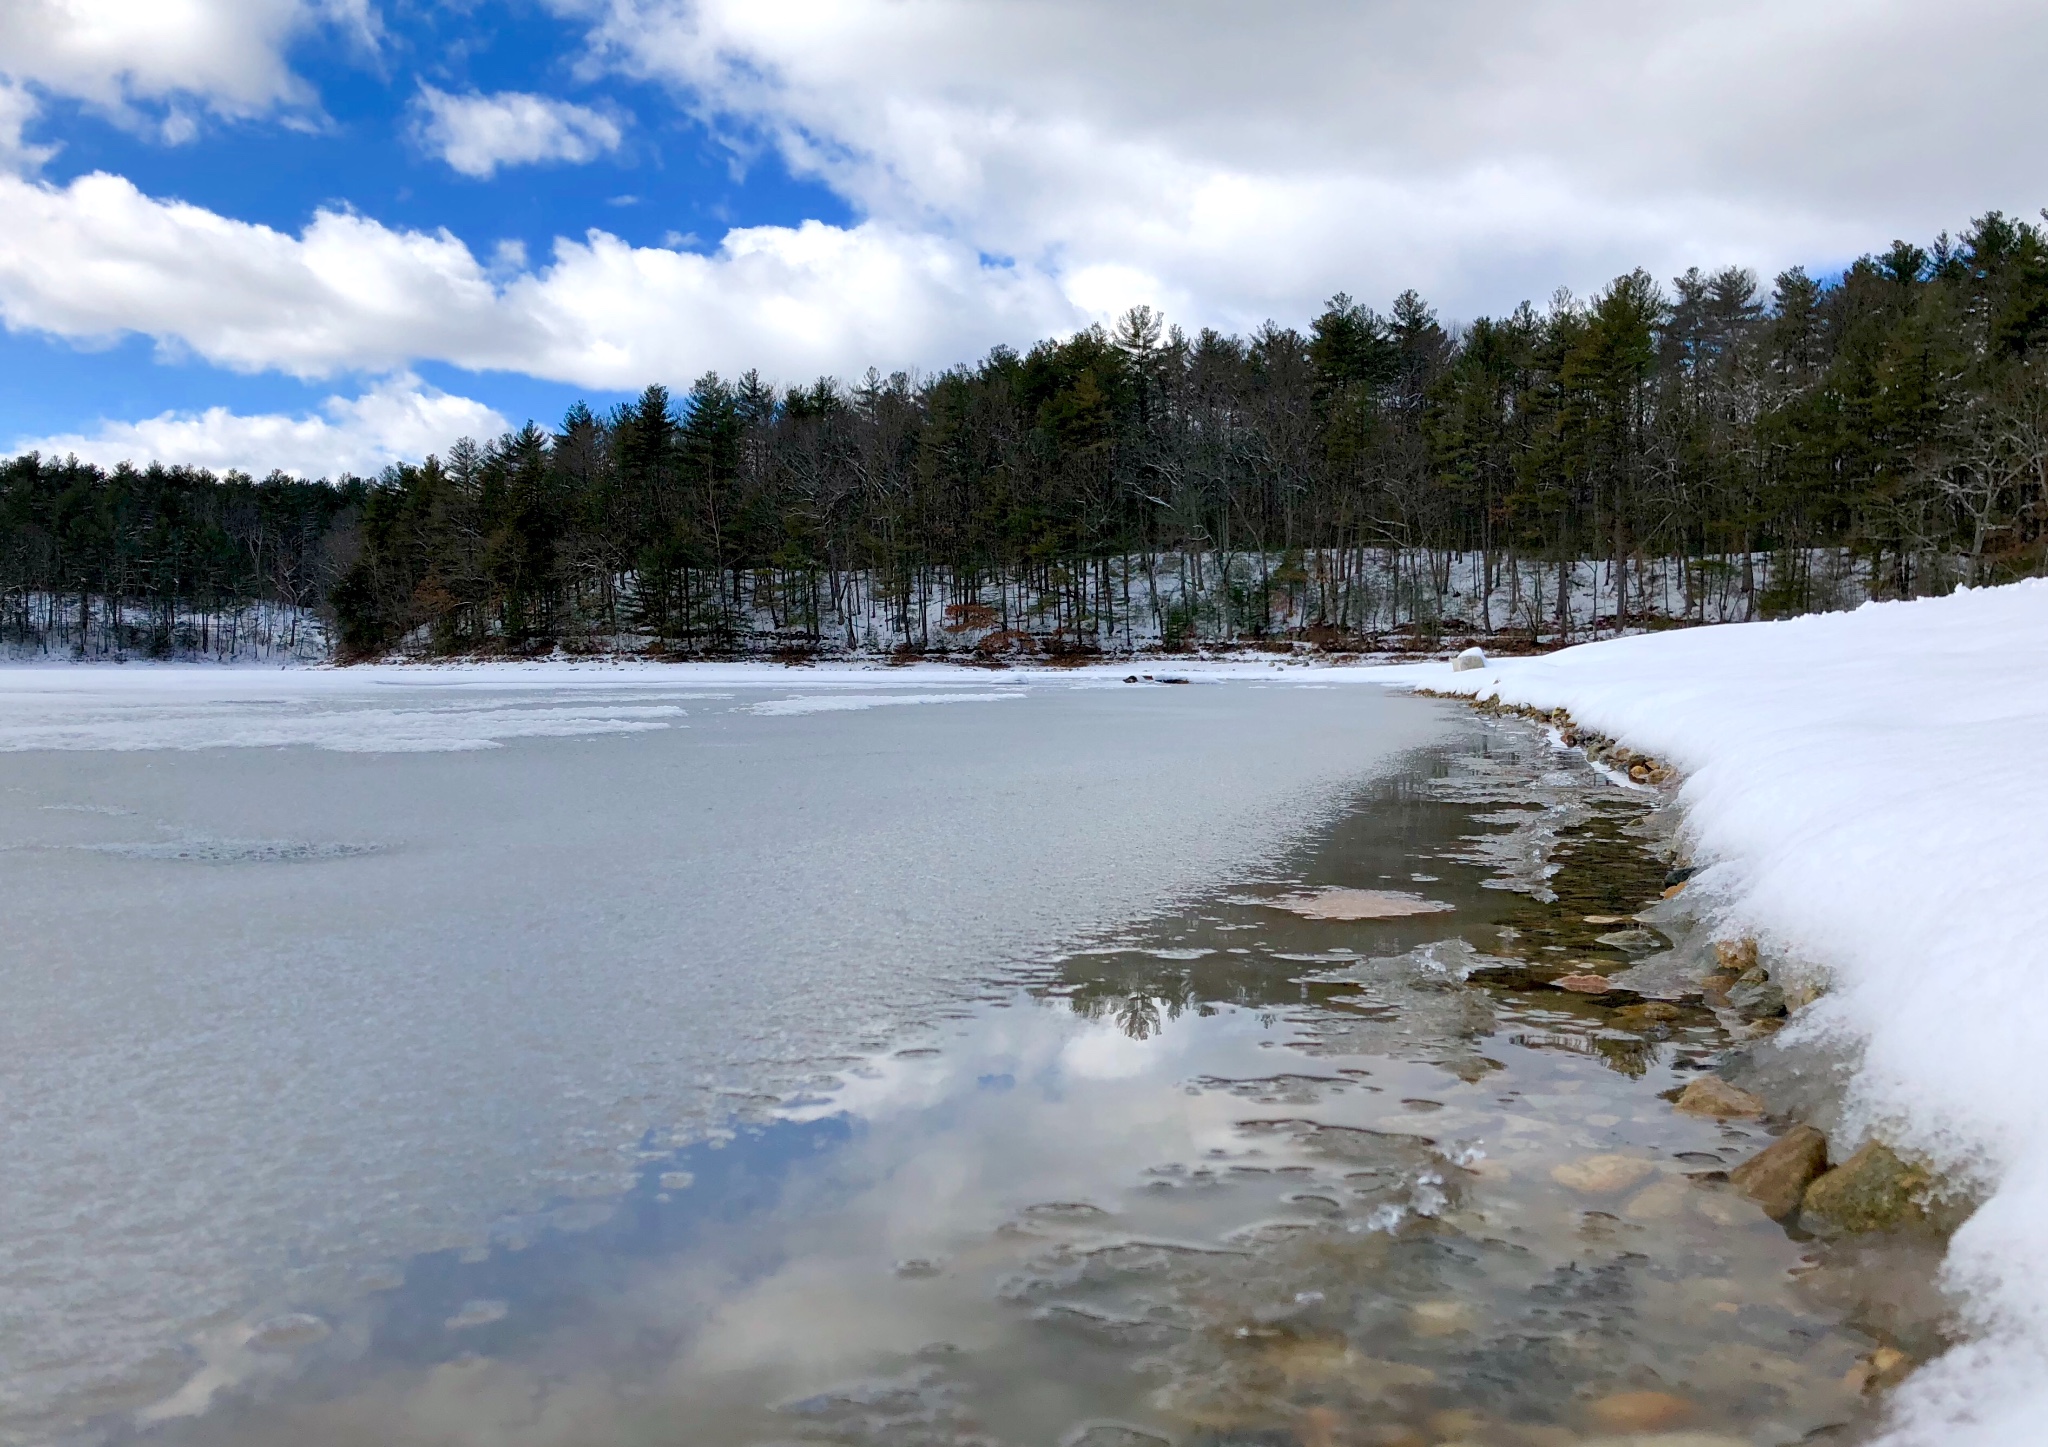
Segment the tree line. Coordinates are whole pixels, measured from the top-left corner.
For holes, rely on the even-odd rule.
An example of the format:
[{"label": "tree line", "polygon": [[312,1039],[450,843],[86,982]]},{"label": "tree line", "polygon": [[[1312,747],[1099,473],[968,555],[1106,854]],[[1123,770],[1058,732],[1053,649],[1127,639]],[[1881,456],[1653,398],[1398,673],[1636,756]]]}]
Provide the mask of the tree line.
[{"label": "tree line", "polygon": [[[1550,638],[1709,613],[1708,598],[1740,597],[1743,617],[1836,605],[1844,558],[1864,595],[1909,596],[2041,571],[2048,495],[2048,233],[1995,211],[1925,247],[1901,241],[1830,276],[1689,270],[1666,287],[1637,269],[1599,291],[1449,327],[1411,290],[1382,312],[1339,295],[1303,330],[1270,322],[1247,336],[1182,332],[1141,306],[1118,321],[920,378],[903,372],[789,386],[706,373],[678,396],[659,384],[600,415],[579,402],[551,432],[537,426],[333,485],[23,456],[0,468],[0,627],[16,645],[113,627],[118,646],[169,649],[254,601],[317,612],[348,657],[407,647],[445,653],[637,644],[668,652],[941,644],[960,635],[1087,650],[1137,635],[1169,643],[1298,634],[1355,642],[1390,628],[1520,629]],[[1591,617],[1573,600],[1597,562]]]}]

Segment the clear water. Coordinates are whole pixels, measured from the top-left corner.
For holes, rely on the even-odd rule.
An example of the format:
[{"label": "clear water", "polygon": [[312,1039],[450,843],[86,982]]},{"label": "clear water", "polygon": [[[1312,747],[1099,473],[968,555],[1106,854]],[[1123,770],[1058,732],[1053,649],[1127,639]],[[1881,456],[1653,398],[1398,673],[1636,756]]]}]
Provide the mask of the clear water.
[{"label": "clear water", "polygon": [[[777,1142],[853,1127],[866,1090],[880,1102],[947,1094],[964,1051],[890,1066],[893,1049],[1013,991],[1048,955],[1265,868],[1413,750],[1465,726],[1445,706],[1365,688],[893,685],[704,688],[638,679],[504,686],[435,674],[254,676],[197,684],[57,671],[10,679],[0,710],[0,1186],[0,1441],[29,1442],[166,1420],[264,1381],[276,1365],[354,1349],[343,1325],[387,1283],[481,1254],[481,1267],[537,1240],[611,1241],[622,1201],[643,1203],[653,1162],[744,1128]],[[973,1016],[1059,1056],[1095,1054],[1139,1088],[1165,1054],[1124,1055],[1130,1037],[1036,1006]],[[840,1091],[826,1124],[796,1125],[772,1112],[802,1091]],[[738,1245],[686,1255],[714,1279],[747,1271]],[[510,1309],[501,1323],[457,1328],[462,1343],[525,1327]],[[1135,1158],[1174,1154],[1136,1129]]]},{"label": "clear water", "polygon": [[[403,705],[408,740],[498,731],[498,750],[366,756],[383,703],[351,693],[294,708],[295,746],[211,747],[247,719],[208,704],[175,752],[145,749],[147,717],[106,712],[87,735],[7,761],[8,911],[39,949],[10,951],[9,1148],[38,1169],[7,1176],[5,1366],[15,1435],[205,1447],[570,1447],[574,1444],[1180,1447],[1559,1447],[1590,1442],[1725,1447],[1842,1439],[1869,1421],[1857,1365],[1886,1340],[1902,1274],[1792,1240],[1718,1175],[1765,1143],[1764,1127],[1676,1115],[1667,1098],[1732,1044],[1719,1019],[1696,1005],[1648,1016],[1542,986],[1569,961],[1628,962],[1664,942],[1612,924],[1656,896],[1664,870],[1640,842],[1644,806],[1520,729],[1372,688],[1303,689],[1234,683],[1192,688],[975,685],[946,708],[893,706],[927,690],[622,697],[632,732],[536,737],[504,714],[600,720],[601,700],[536,692]],[[1306,918],[1281,906],[1321,887],[1410,892],[1451,908],[1387,921]]]}]

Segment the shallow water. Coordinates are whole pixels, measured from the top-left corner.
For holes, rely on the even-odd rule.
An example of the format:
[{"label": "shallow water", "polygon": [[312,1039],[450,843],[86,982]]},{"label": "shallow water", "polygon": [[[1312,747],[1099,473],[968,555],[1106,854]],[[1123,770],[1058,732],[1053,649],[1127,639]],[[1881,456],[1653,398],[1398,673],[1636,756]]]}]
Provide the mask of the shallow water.
[{"label": "shallow water", "polygon": [[[1650,901],[1662,869],[1626,836],[1641,806],[1510,729],[1457,724],[1339,819],[1248,877],[1018,972],[1020,991],[840,1068],[836,1085],[673,1151],[648,1138],[633,1190],[589,1222],[533,1220],[484,1251],[415,1258],[380,1292],[330,1316],[233,1325],[213,1343],[214,1410],[140,1433],[174,1443],[1080,1443],[1499,1443],[1545,1447],[1665,1430],[1671,1443],[1791,1443],[1863,1416],[1851,1369],[1874,1346],[1813,1283],[1816,1257],[1713,1176],[1764,1142],[1761,1129],[1676,1115],[1663,1098],[1730,1043],[1706,1010],[1642,1023],[1530,979],[1558,956],[1617,964],[1656,945],[1584,918]],[[1313,919],[1277,906],[1325,885],[1411,892],[1455,909],[1392,921]]]},{"label": "shallow water", "polygon": [[900,683],[886,673],[850,686],[787,672],[705,688],[695,672],[524,680],[512,673],[234,673],[37,670],[0,680],[0,1153],[0,1440],[39,1441],[73,1421],[160,1406],[188,1383],[215,1333],[310,1303],[322,1310],[423,1251],[465,1249],[598,1210],[634,1185],[647,1141],[694,1140],[981,996],[1007,994],[1018,965],[1259,862],[1452,717],[1443,707],[1378,690]]},{"label": "shallow water", "polygon": [[[532,1203],[436,1250],[333,1248],[354,1274],[287,1273],[187,1328],[143,1414],[101,1412],[94,1435],[184,1444],[1041,1443],[1559,1444],[1665,1429],[1707,1442],[1794,1442],[1864,1411],[1848,1372],[1874,1345],[1816,1285],[1815,1257],[1713,1176],[1765,1142],[1761,1128],[1675,1115],[1664,1098],[1730,1042],[1706,1010],[1633,1018],[1540,983],[1566,961],[1627,962],[1663,941],[1601,922],[1653,899],[1663,870],[1630,835],[1642,806],[1522,731],[1367,691],[1179,690],[1004,701],[992,756],[1034,783],[956,851],[980,862],[965,896],[957,861],[922,895],[909,862],[959,825],[930,790],[854,851],[874,894],[817,889],[818,857],[771,877],[804,899],[915,900],[914,919],[875,951],[873,905],[833,918],[837,949],[799,949],[698,1034],[667,1010],[650,1031],[727,1070],[746,1096],[690,1096],[626,1010],[562,1028],[485,1079],[434,1079],[448,1116],[370,1120],[421,1187],[501,1159]],[[1237,805],[1187,795],[1188,756],[1118,762],[1178,777],[1104,781],[1089,737],[1129,706],[1168,740],[1193,727],[1216,765],[1232,746],[1293,753],[1291,772],[1252,759],[1218,785]],[[924,766],[958,744],[945,710],[888,709],[850,739],[847,713],[819,710],[804,746],[841,764],[805,777],[798,813],[871,748]],[[529,950],[535,923],[495,888],[465,913],[468,968]],[[534,1188],[555,1165],[538,1136],[581,1119],[610,1128],[604,1168],[549,1199]],[[1312,917],[1282,906],[1327,887],[1412,895],[1452,909],[1373,921]],[[734,1058],[717,1034],[796,986],[773,1060]],[[697,902],[687,910],[696,938],[733,930],[728,959],[764,954],[743,920]],[[356,1180],[328,1179],[341,1227],[390,1232]],[[540,1092],[588,1076],[555,1111],[511,1079],[548,1061]],[[505,1021],[537,1014],[531,994],[483,1015],[475,1050]],[[1087,760],[1074,781],[1039,735],[1050,727]],[[171,868],[163,857],[92,854],[93,868]],[[288,866],[334,872],[397,856],[385,852]],[[771,915],[783,914],[743,872],[725,883]],[[311,841],[375,842],[367,830],[300,830]],[[1069,783],[1090,827],[1047,807]],[[1309,780],[1347,808],[1317,815]],[[384,1071],[439,1070],[383,1052]],[[305,1137],[275,1139],[287,1170]]]}]

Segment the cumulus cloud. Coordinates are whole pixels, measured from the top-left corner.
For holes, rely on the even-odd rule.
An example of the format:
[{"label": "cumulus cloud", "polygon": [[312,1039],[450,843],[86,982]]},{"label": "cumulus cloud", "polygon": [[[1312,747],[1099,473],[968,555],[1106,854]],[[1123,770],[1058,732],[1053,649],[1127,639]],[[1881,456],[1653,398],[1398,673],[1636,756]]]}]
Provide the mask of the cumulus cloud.
[{"label": "cumulus cloud", "polygon": [[[1308,315],[1336,289],[1379,301],[1413,284],[1453,319],[1506,309],[1564,283],[1584,292],[1639,263],[1667,276],[1692,264],[1830,264],[1901,235],[1924,237],[1993,205],[2026,215],[2045,198],[2030,148],[2013,142],[2048,124],[2048,89],[2032,83],[2039,10],[2015,0],[1958,0],[1934,27],[1902,0],[1793,6],[1738,0],[1711,12],[1617,0],[1473,0],[1437,7],[1321,0],[1280,7],[1155,0],[790,0],[553,0],[591,30],[586,80],[610,70],[661,84],[743,150],[765,145],[851,201],[858,224],[739,227],[707,254],[688,241],[637,247],[600,228],[483,259],[450,232],[395,228],[344,209],[323,210],[297,233],[246,223],[97,174],[64,185],[0,176],[0,320],[79,340],[137,332],[229,367],[321,376],[432,359],[613,389],[754,365],[785,379],[869,366],[940,366],[1149,302],[1183,322],[1238,327]],[[371,12],[305,0],[191,0],[166,10],[248,21],[217,55],[151,58],[122,37],[56,44],[54,20],[27,53],[40,74],[121,96],[205,94],[216,107],[280,105],[296,93],[280,49],[296,26]],[[483,177],[512,164],[593,159],[620,143],[605,113],[527,94],[453,94],[422,89],[420,131],[455,168]],[[124,0],[23,0],[0,20],[0,55],[21,14],[113,13]]]},{"label": "cumulus cloud", "polygon": [[23,133],[38,111],[36,100],[24,87],[0,79],[0,173],[32,172],[41,167],[55,152],[55,147],[31,144]]},{"label": "cumulus cloud", "polygon": [[348,212],[322,211],[298,235],[227,218],[193,204],[149,198],[125,179],[96,172],[64,185],[0,176],[0,316],[9,325],[87,341],[137,332],[225,367],[317,377],[352,370],[389,371],[426,357],[477,370],[514,371],[592,387],[633,388],[652,380],[685,381],[709,366],[755,365],[789,379],[863,368],[875,360],[974,356],[997,338],[1033,335],[1080,320],[1058,289],[1035,273],[986,263],[960,243],[877,224],[738,228],[711,254],[630,245],[601,230],[557,241],[546,266],[511,269],[488,266],[450,233],[399,230]]},{"label": "cumulus cloud", "polygon": [[488,438],[508,430],[507,419],[483,403],[423,385],[417,377],[401,373],[356,397],[328,397],[319,413],[294,416],[282,414],[237,414],[219,406],[197,413],[167,412],[146,420],[104,422],[93,432],[19,439],[11,454],[35,451],[54,456],[73,455],[109,468],[121,462],[183,464],[219,470],[239,469],[260,477],[276,470],[303,477],[335,477],[345,473],[372,475],[394,461],[417,461],[464,436]]},{"label": "cumulus cloud", "polygon": [[[1802,5],[1745,0],[1703,10],[1612,0],[1482,0],[1431,6],[1320,0],[1284,6],[1084,0],[821,0],[770,8],[740,0],[600,0],[592,41],[604,60],[640,78],[668,81],[705,119],[777,145],[794,168],[827,181],[871,216],[956,237],[1060,277],[1075,302],[1095,312],[1142,299],[1236,324],[1304,310],[1339,286],[1374,297],[1416,284],[1464,314],[1546,294],[1561,281],[1586,289],[1637,263],[1665,272],[1726,259],[1760,267],[1844,258],[1899,234],[1924,235],[1992,205],[2029,212],[2046,197],[2029,148],[2013,143],[2048,122],[2048,93],[2028,78],[2044,29],[2036,7],[2011,0],[1958,0],[1935,26],[1904,0]],[[588,15],[590,0],[563,0],[563,9]]]},{"label": "cumulus cloud", "polygon": [[[189,99],[224,115],[253,115],[280,105],[306,105],[313,97],[285,60],[285,48],[298,36],[320,25],[337,26],[367,42],[375,36],[378,20],[366,0],[54,0],[9,0],[0,7],[0,74],[131,116],[137,103]],[[191,119],[174,106],[162,116],[168,139],[178,140]]]},{"label": "cumulus cloud", "polygon": [[599,111],[557,99],[522,92],[451,94],[423,84],[417,103],[420,116],[415,135],[423,146],[460,173],[486,179],[503,166],[549,162],[586,163],[617,149],[623,138],[619,123]]}]

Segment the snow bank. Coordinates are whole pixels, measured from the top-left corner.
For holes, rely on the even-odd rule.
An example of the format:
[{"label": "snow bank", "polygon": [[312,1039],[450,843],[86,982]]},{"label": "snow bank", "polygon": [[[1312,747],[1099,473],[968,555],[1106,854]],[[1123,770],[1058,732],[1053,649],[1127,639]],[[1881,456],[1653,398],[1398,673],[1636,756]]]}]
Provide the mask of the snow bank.
[{"label": "snow bank", "polygon": [[1896,1394],[1888,1444],[2015,1444],[2048,1441],[2048,979],[2048,579],[1932,600],[1868,605],[1850,613],[1632,637],[1455,674],[1442,663],[1385,670],[1388,679],[1539,708],[1565,706],[1578,722],[1678,765],[1688,774],[1682,797],[1703,871],[1696,884],[1738,926],[1831,973],[1833,988],[1798,1029],[1858,1041],[1863,1053],[1849,1118],[1977,1180],[1990,1198],[1952,1240],[1948,1278],[1965,1296],[1973,1342],[1923,1369]]}]

